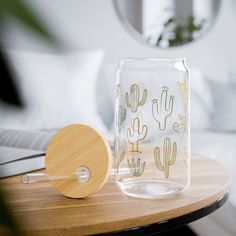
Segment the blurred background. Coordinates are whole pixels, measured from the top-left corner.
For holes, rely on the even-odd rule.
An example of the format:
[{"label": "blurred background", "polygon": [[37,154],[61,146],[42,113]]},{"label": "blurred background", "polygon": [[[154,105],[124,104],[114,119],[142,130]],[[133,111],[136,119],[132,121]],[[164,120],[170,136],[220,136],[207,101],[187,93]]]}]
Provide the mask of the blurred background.
[{"label": "blurred background", "polygon": [[[103,133],[109,140],[113,136],[113,89],[115,81],[115,69],[120,57],[185,57],[191,72],[191,110],[192,152],[197,152],[218,160],[229,167],[232,177],[236,172],[236,167],[234,159],[236,154],[236,66],[235,62],[236,46],[236,0],[228,0],[101,0],[97,1],[91,0],[13,0],[12,2],[21,2],[33,16],[24,18],[24,12],[21,5],[4,5],[5,0],[0,4],[1,8],[0,42],[4,65],[8,68],[8,72],[1,70],[1,87],[4,88],[5,76],[12,78],[12,84],[1,90],[3,95],[0,104],[0,128],[36,130],[54,130],[71,123],[86,123],[95,127]],[[236,192],[234,184],[232,190],[230,201],[226,206],[209,217],[192,224],[192,228],[200,235],[236,235],[236,229],[233,222],[236,218]],[[15,8],[6,13],[2,9],[11,9]]]},{"label": "blurred background", "polygon": [[[204,107],[211,116],[214,101],[210,97],[211,90],[203,77],[215,82],[227,82],[235,79],[236,69],[234,62],[236,32],[234,26],[236,5],[234,0],[219,1],[215,0],[199,1],[150,1],[115,1],[107,0],[95,1],[71,0],[69,4],[66,0],[43,0],[39,1],[25,0],[24,2],[40,20],[45,27],[60,43],[60,52],[49,44],[36,33],[32,31],[10,16],[1,27],[1,45],[8,57],[18,78],[16,82],[21,90],[21,95],[26,105],[30,106],[29,100],[42,100],[42,98],[35,98],[34,89],[28,84],[40,82],[42,88],[42,83],[54,83],[53,79],[47,79],[49,73],[56,77],[55,70],[48,72],[51,64],[63,63],[68,59],[55,57],[45,59],[49,68],[42,64],[43,59],[38,57],[58,54],[63,55],[73,52],[78,56],[75,68],[81,68],[80,64],[93,56],[98,62],[94,64],[95,76],[100,78],[96,80],[96,90],[98,94],[98,112],[107,127],[111,128],[113,119],[112,108],[113,97],[112,93],[114,81],[114,69],[120,57],[186,57],[188,65],[191,69],[193,77],[198,78],[191,83],[197,82],[194,89],[205,94],[202,102]],[[205,116],[205,112],[201,111],[204,115],[199,122],[192,118],[192,122],[202,124],[192,124],[204,127],[209,126],[209,120]],[[31,110],[31,115],[35,119],[35,123],[39,122],[37,117],[41,115],[46,120],[45,109],[41,108],[41,112],[37,111],[35,116]],[[28,128],[41,128],[41,124],[33,124],[29,121]],[[12,119],[10,127],[17,127],[22,125],[19,120],[14,126]],[[37,70],[41,71],[40,78],[34,79]],[[2,117],[1,124],[5,125],[5,121],[10,119]],[[218,121],[213,125],[222,127],[222,122]],[[200,111],[191,110],[195,117]],[[28,97],[31,89],[34,95],[34,97]],[[26,118],[18,117],[24,124]],[[85,70],[73,73],[86,73]],[[30,76],[25,66],[31,71]],[[68,75],[66,67],[63,72]],[[106,106],[102,106],[103,102],[106,102]],[[102,92],[105,88],[107,93]],[[218,84],[214,84],[216,88]]]}]

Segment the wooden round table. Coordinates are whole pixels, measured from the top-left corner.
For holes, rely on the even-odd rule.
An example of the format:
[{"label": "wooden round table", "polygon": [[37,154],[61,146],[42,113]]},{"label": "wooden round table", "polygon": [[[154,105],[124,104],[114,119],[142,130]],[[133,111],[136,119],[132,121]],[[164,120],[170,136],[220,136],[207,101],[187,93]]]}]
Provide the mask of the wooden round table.
[{"label": "wooden round table", "polygon": [[183,193],[172,198],[159,200],[146,200],[129,197],[121,193],[115,185],[112,176],[102,189],[92,196],[85,199],[70,199],[61,195],[52,187],[50,183],[41,183],[26,185],[22,185],[19,180],[19,176],[9,178],[1,180],[9,194],[8,201],[12,208],[14,214],[21,224],[21,230],[27,235],[61,235],[65,236],[70,235],[103,234],[113,234],[128,235],[136,232],[140,235],[150,234],[152,232],[159,232],[186,224],[207,215],[211,213],[225,203],[229,195],[229,175],[225,167],[213,160],[200,156],[193,156],[191,162],[191,187]]}]

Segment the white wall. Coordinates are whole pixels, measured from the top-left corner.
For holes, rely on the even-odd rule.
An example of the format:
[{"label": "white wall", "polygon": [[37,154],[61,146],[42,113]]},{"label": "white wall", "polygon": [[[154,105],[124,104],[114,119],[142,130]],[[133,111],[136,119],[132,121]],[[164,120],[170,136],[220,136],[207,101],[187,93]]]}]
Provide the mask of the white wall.
[{"label": "white wall", "polygon": [[[196,42],[189,45],[167,50],[148,47],[135,40],[126,32],[115,13],[111,0],[26,0],[35,10],[49,26],[49,28],[71,48],[86,49],[98,49],[103,48],[106,52],[106,59],[116,61],[121,57],[128,56],[144,56],[167,57],[187,57],[187,62],[189,66],[200,67],[207,75],[221,78],[226,76],[228,72],[232,71],[236,73],[235,59],[236,51],[236,0],[223,0],[220,12],[216,22],[213,28],[208,35]],[[38,44],[38,39],[30,39],[26,30],[19,27],[7,27],[5,34],[4,41],[6,46],[18,48],[27,48],[35,50],[41,50],[44,46]]]}]

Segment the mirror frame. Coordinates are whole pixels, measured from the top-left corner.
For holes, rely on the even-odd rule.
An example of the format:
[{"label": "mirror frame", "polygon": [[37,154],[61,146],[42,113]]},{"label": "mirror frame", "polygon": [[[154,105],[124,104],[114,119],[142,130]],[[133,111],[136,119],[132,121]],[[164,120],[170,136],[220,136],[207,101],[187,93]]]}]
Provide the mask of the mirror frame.
[{"label": "mirror frame", "polygon": [[134,29],[134,28],[121,13],[118,3],[119,0],[112,0],[113,6],[114,9],[119,20],[124,27],[125,29],[132,38],[141,43],[149,47],[164,50],[171,49],[188,46],[204,38],[205,35],[209,34],[210,30],[211,31],[215,24],[217,19],[217,16],[219,16],[221,7],[222,5],[222,0],[212,0],[216,2],[216,6],[214,15],[212,21],[211,25],[206,31],[204,35],[199,37],[195,40],[193,40],[185,44],[183,44],[171,47],[163,48],[165,47],[160,47],[156,45],[149,44],[142,36],[138,31]]}]

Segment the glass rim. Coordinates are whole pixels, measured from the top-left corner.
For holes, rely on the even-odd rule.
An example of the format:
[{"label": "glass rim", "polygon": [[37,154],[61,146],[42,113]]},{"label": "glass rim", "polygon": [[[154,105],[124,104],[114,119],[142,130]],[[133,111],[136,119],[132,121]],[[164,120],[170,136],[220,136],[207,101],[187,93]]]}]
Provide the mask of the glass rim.
[{"label": "glass rim", "polygon": [[132,70],[135,68],[150,68],[148,69],[154,68],[154,69],[167,66],[168,67],[174,67],[179,70],[184,70],[188,71],[188,68],[186,64],[186,59],[185,57],[175,58],[169,58],[151,57],[121,57],[117,68],[119,68],[125,70]]},{"label": "glass rim", "polygon": [[186,57],[179,57],[175,58],[169,57],[162,57],[164,58],[160,57],[121,57],[120,60],[120,62],[139,61],[143,61],[160,62],[169,62],[167,61],[174,62],[184,62],[186,61]]}]

